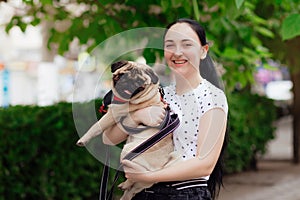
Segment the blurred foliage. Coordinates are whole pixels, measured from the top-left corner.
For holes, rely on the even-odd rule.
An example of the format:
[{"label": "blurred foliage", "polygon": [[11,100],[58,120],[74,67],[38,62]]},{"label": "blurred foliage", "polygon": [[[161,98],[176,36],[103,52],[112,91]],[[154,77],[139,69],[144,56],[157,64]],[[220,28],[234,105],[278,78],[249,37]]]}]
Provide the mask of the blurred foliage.
[{"label": "blurred foliage", "polygon": [[[179,18],[192,18],[197,20],[205,27],[208,39],[211,44],[210,53],[215,60],[223,65],[227,72],[223,78],[226,83],[227,90],[233,90],[238,82],[241,88],[254,81],[252,74],[257,60],[269,58],[271,55],[263,45],[258,36],[273,38],[274,36],[273,32],[269,29],[270,25],[268,21],[259,16],[255,11],[255,7],[258,1],[230,0],[226,0],[221,2],[216,0],[199,1],[193,0],[174,0],[170,1],[162,0],[150,0],[146,3],[141,1],[133,0],[127,0],[119,2],[109,0],[99,1],[79,0],[57,1],[39,0],[41,1],[24,0],[23,3],[22,11],[16,13],[6,28],[7,33],[14,26],[18,26],[24,31],[29,24],[34,26],[47,23],[49,27],[50,37],[48,41],[48,48],[57,49],[58,53],[63,54],[68,51],[72,41],[76,40],[89,51],[108,38],[123,31],[141,27],[164,27],[171,22]],[[155,50],[151,49],[147,49],[144,53],[148,63],[154,63],[155,57]]]},{"label": "blurred foliage", "polygon": [[[99,191],[101,171],[104,165],[89,154],[85,148],[77,147],[75,144],[78,139],[77,126],[83,126],[83,124],[90,124],[93,120],[90,115],[82,112],[81,122],[74,125],[72,107],[71,103],[60,103],[55,105],[46,107],[30,106],[14,106],[0,109],[0,147],[1,158],[0,163],[0,199],[86,199],[96,199]],[[242,94],[236,93],[228,97],[230,109],[229,131],[230,139],[226,160],[227,172],[230,173],[239,171],[251,167],[251,159],[264,153],[266,144],[269,140],[273,138],[271,125],[274,119],[273,104],[270,100],[246,92]],[[97,100],[81,104],[80,105],[84,110],[94,106],[96,114],[101,102]],[[247,112],[239,112],[242,110],[247,110]],[[119,195],[121,191],[116,190]],[[111,170],[112,175],[115,170]],[[110,184],[113,177],[111,175]]]},{"label": "blurred foliage", "polygon": [[[32,106],[13,106],[6,109],[0,109],[0,124],[1,128],[0,133],[0,151],[1,155],[0,166],[0,199],[70,199],[97,199],[100,183],[100,177],[102,169],[102,164],[89,154],[85,148],[81,148],[75,145],[78,139],[78,135],[75,128],[72,116],[72,105],[68,103],[60,103],[56,105],[44,107]],[[100,102],[91,102],[84,106],[90,106],[94,104],[98,107]],[[90,119],[86,116],[85,122]]]},{"label": "blurred foliage", "polygon": [[[48,47],[63,55],[69,50],[71,42],[77,40],[84,50],[91,51],[99,44],[112,36],[127,30],[142,27],[163,27],[178,18],[191,18],[200,22],[206,30],[208,39],[211,44],[210,53],[217,62],[222,64],[226,71],[223,77],[227,90],[232,91],[235,87],[243,88],[253,82],[253,71],[259,60],[263,63],[269,58],[283,61],[287,58],[279,55],[288,52],[279,48],[273,48],[269,44],[265,47],[265,41],[269,40],[284,46],[282,41],[292,39],[300,35],[300,5],[299,0],[267,0],[263,1],[257,0],[206,0],[202,1],[190,0],[150,0],[146,2],[135,0],[114,1],[110,0],[37,0],[22,0],[23,4],[16,9],[14,15],[6,27],[6,32],[10,31],[12,27],[17,26],[24,32],[28,25],[41,25],[47,28],[49,34]],[[143,52],[148,63],[154,63],[157,54],[155,49],[147,49]],[[275,56],[270,53],[269,49],[277,55]]]},{"label": "blurred foliage", "polygon": [[[276,0],[275,2],[272,0],[268,0],[266,1],[258,1],[255,11],[257,13],[264,18],[268,19],[269,27],[270,31],[274,33],[276,39],[272,39],[263,37],[259,37],[261,41],[265,44],[273,55],[273,59],[281,62],[288,65],[292,74],[300,70],[300,65],[295,63],[299,63],[299,56],[292,49],[293,44],[299,43],[300,33],[300,22],[299,24],[300,16],[300,0]],[[298,60],[298,62],[294,61]]]},{"label": "blurred foliage", "polygon": [[273,135],[275,128],[272,123],[276,120],[276,108],[273,101],[264,97],[252,94],[247,90],[237,93],[235,92],[228,96],[228,101],[230,109],[229,112],[229,126],[228,130],[229,136],[229,141],[226,160],[226,169],[227,173],[237,172],[249,169],[256,169],[256,160],[265,153],[267,148],[267,143],[275,137]]}]

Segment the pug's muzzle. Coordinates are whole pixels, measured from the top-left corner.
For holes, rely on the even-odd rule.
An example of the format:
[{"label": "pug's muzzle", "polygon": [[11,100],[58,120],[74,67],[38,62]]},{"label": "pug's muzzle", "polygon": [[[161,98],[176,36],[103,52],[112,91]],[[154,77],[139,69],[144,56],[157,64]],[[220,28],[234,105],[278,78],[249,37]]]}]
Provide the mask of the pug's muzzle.
[{"label": "pug's muzzle", "polygon": [[144,80],[140,79],[141,78],[132,79],[132,75],[131,75],[127,73],[124,73],[120,74],[114,75],[113,80],[113,86],[118,94],[120,98],[129,100],[129,99],[133,97],[144,90],[145,89],[147,84],[146,84]]}]

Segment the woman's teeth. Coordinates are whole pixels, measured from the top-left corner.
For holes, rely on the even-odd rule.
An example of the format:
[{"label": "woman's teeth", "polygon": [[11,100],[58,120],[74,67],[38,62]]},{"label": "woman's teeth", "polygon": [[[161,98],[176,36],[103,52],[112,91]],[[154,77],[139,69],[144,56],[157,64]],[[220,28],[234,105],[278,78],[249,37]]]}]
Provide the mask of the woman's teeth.
[{"label": "woman's teeth", "polygon": [[187,61],[184,60],[178,61],[174,60],[173,62],[176,64],[183,64]]}]

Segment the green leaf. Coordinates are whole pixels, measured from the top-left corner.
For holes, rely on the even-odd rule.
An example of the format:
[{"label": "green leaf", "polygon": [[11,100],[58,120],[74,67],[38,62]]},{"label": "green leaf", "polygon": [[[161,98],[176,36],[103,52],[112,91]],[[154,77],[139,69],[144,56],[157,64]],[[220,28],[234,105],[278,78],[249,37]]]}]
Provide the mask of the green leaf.
[{"label": "green leaf", "polygon": [[223,53],[223,56],[227,58],[234,59],[235,59],[241,56],[240,52],[238,50],[231,47],[227,47]]},{"label": "green leaf", "polygon": [[170,2],[167,0],[162,0],[161,3],[162,9],[164,12],[167,11],[170,6]]},{"label": "green leaf", "polygon": [[61,55],[65,54],[63,53],[67,51],[68,51],[69,47],[70,39],[68,36],[64,36],[62,40],[61,39],[60,44],[58,49],[58,53]]},{"label": "green leaf", "polygon": [[255,37],[251,37],[250,40],[251,44],[253,44],[253,46],[261,46],[262,44],[261,40],[258,39],[260,38]]},{"label": "green leaf", "polygon": [[6,25],[5,30],[5,32],[8,34],[11,29],[13,28],[14,24],[12,20]]},{"label": "green leaf", "polygon": [[278,70],[278,68],[270,65],[271,64],[265,63],[263,63],[263,68],[266,69],[274,71]]},{"label": "green leaf", "polygon": [[255,27],[256,31],[263,35],[264,36],[271,38],[274,38],[274,33],[271,31],[263,27]]},{"label": "green leaf", "polygon": [[63,20],[69,17],[67,16],[70,16],[70,13],[66,11],[67,10],[60,8],[58,8],[56,9],[57,13],[55,17],[58,19],[56,20]]},{"label": "green leaf", "polygon": [[[103,5],[105,5],[115,3],[115,1],[113,0],[95,0],[101,3]],[[129,2],[131,0],[126,0],[125,3]]]},{"label": "green leaf", "polygon": [[244,1],[245,0],[235,0],[236,6],[239,10],[242,5]]},{"label": "green leaf", "polygon": [[195,19],[198,20],[200,19],[200,13],[199,8],[197,2],[197,0],[193,0],[192,3],[193,3],[193,7],[195,16]]},{"label": "green leaf", "polygon": [[155,50],[150,48],[146,48],[143,53],[143,55],[145,58],[148,64],[149,63],[155,63],[156,59],[155,53],[154,52]]},{"label": "green leaf", "polygon": [[26,23],[20,22],[18,25],[23,33],[26,31],[27,25]]},{"label": "green leaf", "polygon": [[50,0],[41,0],[41,3],[45,5],[52,5],[52,2],[54,1]]},{"label": "green leaf", "polygon": [[191,15],[192,10],[190,5],[190,1],[189,3],[183,3],[183,7],[185,11],[188,15]]},{"label": "green leaf", "polygon": [[172,6],[173,8],[177,8],[181,6],[182,2],[181,0],[172,0]]},{"label": "green leaf", "polygon": [[300,14],[291,14],[285,18],[282,24],[281,31],[282,39],[285,40],[291,39],[295,37],[300,35]]},{"label": "green leaf", "polygon": [[227,19],[233,20],[237,18],[237,17],[241,15],[242,11],[242,9],[238,9],[234,1],[230,0],[226,0],[224,1],[225,11],[224,9],[225,15],[229,18]]},{"label": "green leaf", "polygon": [[227,18],[223,17],[219,19],[221,20],[220,21],[225,29],[228,31],[232,30],[232,26],[231,25],[228,21]]},{"label": "green leaf", "polygon": [[251,19],[250,19],[253,23],[258,24],[268,25],[267,24],[267,20],[260,17],[254,14],[249,15],[251,16]]},{"label": "green leaf", "polygon": [[40,24],[41,22],[42,21],[38,18],[34,18],[34,19],[31,23],[32,26],[36,26]]}]

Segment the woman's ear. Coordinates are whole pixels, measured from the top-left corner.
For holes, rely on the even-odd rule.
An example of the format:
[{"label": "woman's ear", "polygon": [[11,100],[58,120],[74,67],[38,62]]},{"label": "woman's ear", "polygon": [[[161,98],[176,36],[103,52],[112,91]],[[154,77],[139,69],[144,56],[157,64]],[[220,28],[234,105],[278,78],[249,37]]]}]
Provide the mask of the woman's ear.
[{"label": "woman's ear", "polygon": [[200,59],[202,60],[206,58],[208,50],[209,50],[209,46],[207,45],[205,45],[201,47],[201,52]]}]

